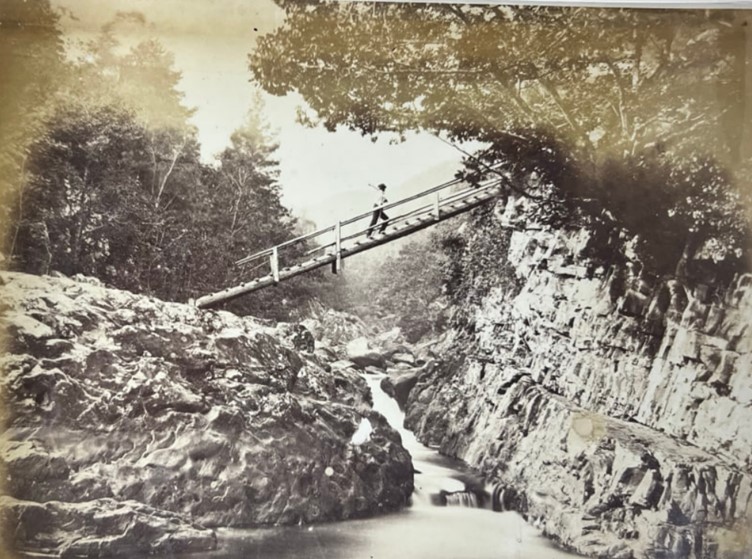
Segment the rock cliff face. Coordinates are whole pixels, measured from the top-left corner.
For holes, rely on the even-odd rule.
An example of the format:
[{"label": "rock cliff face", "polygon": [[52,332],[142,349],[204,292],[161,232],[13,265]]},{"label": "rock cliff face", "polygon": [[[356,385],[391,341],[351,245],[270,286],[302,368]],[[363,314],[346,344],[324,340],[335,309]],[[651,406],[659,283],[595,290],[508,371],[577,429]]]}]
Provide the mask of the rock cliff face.
[{"label": "rock cliff face", "polygon": [[[484,471],[497,485],[493,497],[497,509],[513,508],[544,524],[547,533],[564,545],[585,554],[613,558],[740,558],[752,555],[750,498],[752,491],[752,275],[740,276],[726,293],[712,293],[708,286],[688,285],[676,279],[655,279],[642,272],[637,259],[620,266],[603,266],[583,256],[589,239],[588,230],[565,231],[527,229],[499,207],[494,215],[496,234],[502,222],[504,230],[497,242],[507,247],[503,259],[494,265],[513,271],[514,279],[488,291],[469,312],[469,327],[451,332],[443,343],[444,364],[422,373],[408,400],[408,424],[424,440]],[[611,248],[629,255],[629,242],[620,241]]]},{"label": "rock cliff face", "polygon": [[[143,552],[172,552],[213,548],[217,542],[212,527],[303,523],[364,516],[401,507],[412,492],[412,466],[398,436],[370,406],[367,385],[351,367],[331,368],[325,352],[313,351],[311,336],[302,328],[286,325],[274,328],[224,312],[209,312],[103,288],[96,280],[38,277],[3,273],[0,317],[7,332],[7,352],[2,358],[2,388],[6,402],[0,453],[6,481],[0,501],[5,541],[15,541],[18,548],[74,555]],[[355,444],[351,439],[365,419],[370,423],[370,435]]]}]

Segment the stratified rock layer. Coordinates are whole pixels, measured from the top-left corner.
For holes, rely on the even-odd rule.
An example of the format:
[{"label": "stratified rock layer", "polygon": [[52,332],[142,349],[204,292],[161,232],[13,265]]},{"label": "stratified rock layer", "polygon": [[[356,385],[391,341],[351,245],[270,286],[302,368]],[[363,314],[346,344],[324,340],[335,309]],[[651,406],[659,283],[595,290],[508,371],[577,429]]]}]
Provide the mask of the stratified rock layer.
[{"label": "stratified rock layer", "polygon": [[752,276],[740,276],[724,295],[710,297],[708,286],[689,286],[678,280],[658,280],[639,273],[640,265],[600,268],[582,254],[589,241],[588,231],[525,230],[518,225],[515,231],[507,230],[507,261],[496,265],[514,269],[516,288],[493,288],[473,310],[468,330],[451,332],[444,344],[446,359],[438,368],[423,370],[409,396],[407,422],[424,442],[438,444],[445,453],[462,458],[497,482],[495,508],[516,508],[543,525],[549,535],[581,553],[612,558],[744,558],[752,556],[750,500],[752,493]]},{"label": "stratified rock layer", "polygon": [[[1,318],[7,330],[9,351],[2,359],[6,422],[1,454],[6,474],[5,495],[0,502],[7,535],[15,538],[19,547],[78,554],[181,551],[212,548],[216,540],[210,527],[284,524],[350,518],[396,509],[405,503],[412,490],[412,466],[398,436],[370,406],[366,383],[351,368],[332,369],[312,348],[311,337],[298,327],[271,328],[224,312],[206,311],[107,289],[94,280],[39,277],[3,273]],[[364,418],[373,426],[369,439],[356,446],[350,439]]]}]

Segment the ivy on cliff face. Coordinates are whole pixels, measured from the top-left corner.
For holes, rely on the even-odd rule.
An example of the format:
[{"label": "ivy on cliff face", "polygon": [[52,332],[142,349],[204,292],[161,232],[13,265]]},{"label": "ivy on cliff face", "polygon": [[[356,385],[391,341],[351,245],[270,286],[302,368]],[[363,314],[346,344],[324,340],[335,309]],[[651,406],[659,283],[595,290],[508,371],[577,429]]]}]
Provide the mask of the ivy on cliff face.
[{"label": "ivy on cliff face", "polygon": [[510,191],[528,202],[529,220],[554,228],[588,227],[594,234],[587,255],[605,264],[615,263],[613,231],[621,229],[636,239],[634,248],[646,271],[658,275],[679,275],[690,280],[728,283],[735,273],[745,270],[750,254],[748,207],[752,207],[745,168],[730,170],[711,157],[694,156],[684,159],[649,151],[628,157],[608,157],[596,166],[577,158],[577,150],[547,130],[523,130],[513,134],[500,133],[489,147],[466,161],[466,168],[459,175],[473,183],[491,174],[491,167],[506,180]]},{"label": "ivy on cliff face", "polygon": [[451,237],[445,238],[443,245],[451,259],[451,263],[445,274],[444,280],[447,296],[454,309],[451,319],[452,327],[467,328],[471,321],[473,311],[489,293],[493,289],[501,289],[510,297],[516,296],[521,284],[507,258],[508,254],[511,230],[503,228],[494,213],[494,205],[488,205],[473,212],[468,221],[469,233],[461,240]]}]

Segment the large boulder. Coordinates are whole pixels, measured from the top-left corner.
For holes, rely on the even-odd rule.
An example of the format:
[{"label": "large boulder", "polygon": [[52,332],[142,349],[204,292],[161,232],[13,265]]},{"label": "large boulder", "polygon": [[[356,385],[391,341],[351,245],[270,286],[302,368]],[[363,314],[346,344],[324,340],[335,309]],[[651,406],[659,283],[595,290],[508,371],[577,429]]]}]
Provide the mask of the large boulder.
[{"label": "large boulder", "polygon": [[388,376],[384,376],[380,382],[380,389],[390,397],[393,398],[395,397],[394,385],[391,378]]},{"label": "large boulder", "polygon": [[390,355],[390,361],[397,363],[402,363],[411,366],[415,366],[415,358],[413,354],[407,350],[403,351],[398,351]]},{"label": "large boulder", "polygon": [[401,373],[392,379],[392,384],[394,393],[393,396],[400,408],[405,411],[411,390],[416,386],[422,372],[422,369],[414,369]]},{"label": "large boulder", "polygon": [[[103,287],[96,283],[4,273],[0,319],[6,331],[9,351],[2,357],[0,388],[7,400],[3,409],[7,428],[0,443],[6,498],[0,501],[7,534],[13,534],[18,547],[69,553],[112,552],[106,545],[142,551],[144,540],[170,542],[177,549],[209,549],[213,544],[210,528],[304,523],[365,516],[402,507],[412,491],[412,468],[409,455],[401,446],[399,437],[371,407],[368,386],[348,361],[326,372],[322,356],[309,353],[310,343],[301,348],[289,334],[255,320],[157,300]],[[355,448],[350,440],[365,418],[373,427],[369,439]],[[113,512],[135,528],[121,531],[102,525],[113,519]],[[46,515],[43,533],[35,526],[36,512]],[[97,538],[120,533],[114,545]]]},{"label": "large boulder", "polygon": [[31,549],[57,554],[64,558],[81,557],[118,556],[123,557],[137,555],[142,556],[154,554],[167,555],[212,550],[217,547],[217,537],[214,530],[198,526],[185,520],[181,515],[157,509],[135,501],[117,501],[113,499],[100,499],[74,503],[55,501],[43,503],[14,499],[3,495],[0,499],[0,521],[5,526],[20,529],[22,533],[4,533],[3,542],[24,541],[24,549]]},{"label": "large boulder", "polygon": [[368,338],[364,337],[360,337],[349,342],[346,346],[345,350],[347,358],[358,366],[364,369],[369,366],[375,366],[383,369],[385,366],[385,358],[381,350],[373,346]]},{"label": "large boulder", "polygon": [[404,345],[405,341],[402,333],[400,327],[395,327],[390,330],[377,334],[374,338],[376,343],[380,346],[386,349],[399,346]]}]

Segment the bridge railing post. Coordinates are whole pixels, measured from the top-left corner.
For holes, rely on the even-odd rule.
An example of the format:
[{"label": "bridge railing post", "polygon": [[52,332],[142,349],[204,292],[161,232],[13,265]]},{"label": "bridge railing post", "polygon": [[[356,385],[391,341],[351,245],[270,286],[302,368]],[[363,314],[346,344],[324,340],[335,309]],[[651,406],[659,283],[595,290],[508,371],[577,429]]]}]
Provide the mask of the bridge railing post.
[{"label": "bridge railing post", "polygon": [[440,220],[440,192],[437,191],[435,195],[434,206],[435,216],[437,221]]},{"label": "bridge railing post", "polygon": [[332,272],[336,274],[342,271],[341,239],[341,221],[337,221],[334,231],[335,233],[335,259],[332,263]]},{"label": "bridge railing post", "polygon": [[276,284],[280,281],[279,270],[279,260],[278,247],[272,247],[272,252],[270,256],[270,263],[272,276]]}]

